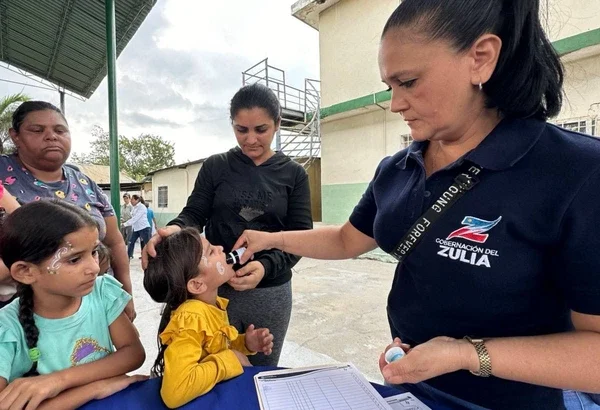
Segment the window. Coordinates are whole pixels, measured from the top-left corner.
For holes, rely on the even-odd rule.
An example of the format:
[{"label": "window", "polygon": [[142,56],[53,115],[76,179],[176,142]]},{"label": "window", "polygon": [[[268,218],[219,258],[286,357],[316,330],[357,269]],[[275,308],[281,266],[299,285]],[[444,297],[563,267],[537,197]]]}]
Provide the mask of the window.
[{"label": "window", "polygon": [[593,117],[581,117],[577,118],[559,120],[555,124],[565,129],[588,134],[594,136],[600,137],[600,130],[598,126],[598,119]]},{"label": "window", "polygon": [[558,125],[566,129],[578,132],[585,133],[587,132],[587,123],[584,119],[580,121],[575,121],[565,122]]},{"label": "window", "polygon": [[167,208],[168,206],[168,187],[166,186],[161,186],[159,187],[158,188],[158,208]]},{"label": "window", "polygon": [[404,134],[400,136],[400,141],[401,145],[400,148],[402,149],[406,148],[411,144],[413,140],[410,134]]}]

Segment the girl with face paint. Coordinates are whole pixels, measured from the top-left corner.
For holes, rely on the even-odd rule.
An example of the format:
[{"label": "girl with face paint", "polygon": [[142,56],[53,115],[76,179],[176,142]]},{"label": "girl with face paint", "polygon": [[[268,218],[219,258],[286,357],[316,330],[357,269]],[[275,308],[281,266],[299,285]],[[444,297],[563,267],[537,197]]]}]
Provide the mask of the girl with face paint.
[{"label": "girl with face paint", "polygon": [[256,329],[252,324],[247,327],[245,334],[240,334],[229,322],[227,312],[228,300],[218,296],[218,288],[236,275],[232,266],[226,262],[226,256],[221,246],[214,246],[194,228],[186,228],[165,238],[156,247],[156,257],[150,260],[144,276],[144,287],[154,300],[165,305],[158,333],[159,352],[152,371],[154,376],[163,376],[161,394],[164,403],[170,408],[179,407],[210,391],[216,383],[235,377],[243,372],[243,366],[251,366],[247,356],[259,352],[270,355],[273,347],[273,336],[267,328]]},{"label": "girl with face paint", "polygon": [[0,403],[10,409],[35,409],[41,402],[53,408],[76,408],[93,399],[100,399],[124,388],[143,377],[127,377],[126,373],[137,369],[145,359],[144,349],[134,328],[124,311],[131,297],[113,277],[107,275],[99,277],[97,250],[100,243],[96,221],[85,210],[60,200],[44,200],[27,204],[17,209],[3,221],[0,231],[0,255],[18,286],[18,298],[0,310]]}]

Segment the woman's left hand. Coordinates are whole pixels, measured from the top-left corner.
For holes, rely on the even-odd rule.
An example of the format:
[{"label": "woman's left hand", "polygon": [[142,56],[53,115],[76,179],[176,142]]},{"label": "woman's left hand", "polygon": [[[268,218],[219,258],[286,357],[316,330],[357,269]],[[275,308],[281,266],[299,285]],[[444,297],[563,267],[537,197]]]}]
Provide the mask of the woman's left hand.
[{"label": "woman's left hand", "polygon": [[263,328],[255,329],[254,325],[250,324],[246,330],[245,336],[245,340],[246,348],[251,351],[260,352],[264,353],[265,355],[269,355],[272,353],[273,343],[273,336],[270,332],[268,328]]},{"label": "woman's left hand", "polygon": [[242,291],[246,290],[253,289],[258,285],[263,278],[265,274],[265,269],[261,262],[257,261],[251,261],[243,267],[236,272],[236,277],[230,279],[228,283],[237,291]]},{"label": "woman's left hand", "polygon": [[466,365],[470,354],[472,353],[476,354],[475,350],[469,342],[461,339],[455,339],[448,337],[437,337],[427,342],[410,349],[404,357],[389,364],[386,363],[384,353],[381,354],[379,360],[379,366],[385,381],[391,384],[413,383],[418,383],[441,375],[468,368]]}]

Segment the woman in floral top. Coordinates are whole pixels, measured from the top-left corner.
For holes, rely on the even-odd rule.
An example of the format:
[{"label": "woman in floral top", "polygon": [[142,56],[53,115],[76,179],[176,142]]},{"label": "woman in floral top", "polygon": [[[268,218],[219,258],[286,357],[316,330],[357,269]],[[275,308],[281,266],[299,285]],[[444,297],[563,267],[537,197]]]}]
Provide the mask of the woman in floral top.
[{"label": "woman in floral top", "polygon": [[[106,196],[94,181],[81,172],[75,167],[65,164],[71,150],[71,137],[66,119],[60,110],[52,104],[41,101],[29,101],[21,104],[13,114],[12,128],[8,131],[17,151],[13,154],[0,156],[0,183],[22,204],[43,199],[59,198],[77,205],[88,211],[98,224],[100,239],[110,250],[114,275],[122,283],[125,290],[131,294],[131,285],[128,260],[125,246],[114,211]],[[133,301],[126,308],[127,316],[133,320],[135,316]],[[0,269],[0,283],[5,283],[10,279],[6,270]]]}]

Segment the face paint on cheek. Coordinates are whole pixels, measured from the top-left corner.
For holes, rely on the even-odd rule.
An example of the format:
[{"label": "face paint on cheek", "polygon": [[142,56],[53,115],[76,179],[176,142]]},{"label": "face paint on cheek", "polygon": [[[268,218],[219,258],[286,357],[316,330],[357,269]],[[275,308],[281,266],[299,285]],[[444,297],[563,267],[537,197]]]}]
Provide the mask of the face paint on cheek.
[{"label": "face paint on cheek", "polygon": [[60,263],[60,259],[72,249],[72,244],[66,241],[66,246],[59,248],[56,252],[50,264],[47,268],[48,273],[52,275],[58,274],[58,270],[62,264]]},{"label": "face paint on cheek", "polygon": [[205,267],[209,267],[209,264],[208,260],[206,256],[202,256],[201,259],[201,260],[203,263]]},{"label": "face paint on cheek", "polygon": [[221,262],[217,262],[216,265],[217,270],[220,275],[223,275],[225,273],[225,269],[222,263]]}]

